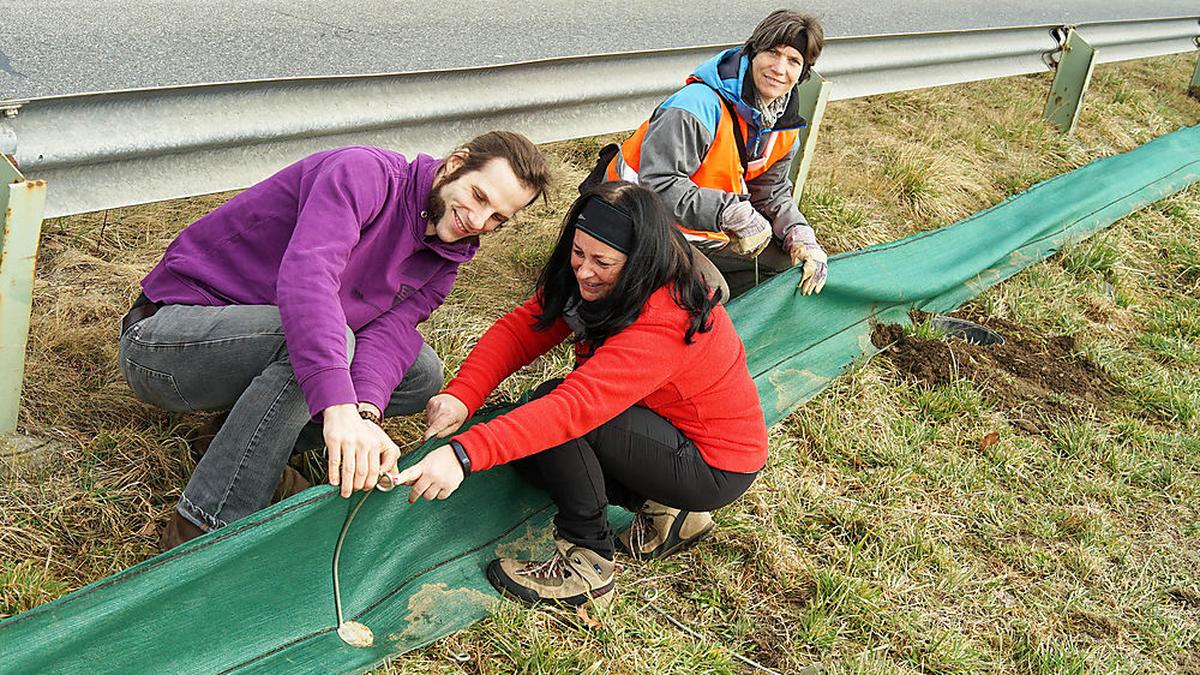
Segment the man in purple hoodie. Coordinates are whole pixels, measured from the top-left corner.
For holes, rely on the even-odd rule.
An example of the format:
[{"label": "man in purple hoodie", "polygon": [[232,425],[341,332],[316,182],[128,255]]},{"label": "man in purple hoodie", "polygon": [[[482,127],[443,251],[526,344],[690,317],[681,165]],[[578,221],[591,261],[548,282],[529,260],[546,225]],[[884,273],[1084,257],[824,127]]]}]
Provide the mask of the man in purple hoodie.
[{"label": "man in purple hoodie", "polygon": [[544,192],[550,179],[544,157],[528,139],[510,132],[490,132],[471,140],[441,161],[422,154],[413,159],[378,147],[349,147],[320,152],[287,167],[188,226],[172,243],[159,263],[142,282],[143,293],[121,323],[120,368],[135,394],[142,400],[174,411],[229,410],[228,415],[195,469],[159,544],[166,549],[267,507],[305,424],[320,421],[328,459],[329,480],[344,496],[374,487],[379,475],[393,470],[400,451],[379,426],[382,416],[418,413],[443,384],[442,363],[415,328],[447,298],[459,265],[475,256],[479,235],[493,231]]}]

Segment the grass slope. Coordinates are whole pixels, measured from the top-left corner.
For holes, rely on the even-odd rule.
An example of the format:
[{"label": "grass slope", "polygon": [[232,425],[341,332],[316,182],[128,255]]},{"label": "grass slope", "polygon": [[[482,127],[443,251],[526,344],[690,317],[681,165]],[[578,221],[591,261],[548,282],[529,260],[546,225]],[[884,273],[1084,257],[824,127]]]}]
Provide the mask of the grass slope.
[{"label": "grass slope", "polygon": [[[984,384],[960,377],[933,386],[906,376],[884,355],[833,386],[772,429],[771,463],[744,499],[716,514],[721,527],[715,540],[668,561],[624,565],[620,598],[593,629],[558,611],[527,611],[504,602],[489,621],[383,666],[383,672],[735,672],[748,668],[735,653],[782,672],[797,672],[815,664],[831,672],[1200,672],[1200,243],[1200,189],[1193,188],[1141,212],[976,298],[967,311],[1005,322],[1032,336],[1071,335],[1078,353],[1099,365],[1120,393],[1031,427]],[[25,431],[62,440],[68,449],[53,471],[0,485],[0,617],[28,609],[153,555],[154,529],[173,505],[191,468],[186,445],[205,417],[158,412],[132,399],[116,368],[116,322],[136,293],[136,284],[180,228],[231,196],[217,195],[78,216],[45,223],[21,421]],[[832,254],[950,223],[1052,176],[1200,120],[1200,104],[1183,96],[1194,58],[1171,57],[1097,68],[1075,138],[1064,137],[1039,117],[1049,78],[1030,76],[830,104],[802,207]],[[604,138],[550,146],[559,181],[556,197],[484,242],[483,254],[466,266],[451,297],[422,331],[453,370],[486,326],[527,294],[576,185]],[[506,382],[498,396],[510,396],[570,367],[562,349]],[[389,423],[401,443],[416,436],[419,419]],[[940,340],[937,334],[917,330],[912,339]]]}]

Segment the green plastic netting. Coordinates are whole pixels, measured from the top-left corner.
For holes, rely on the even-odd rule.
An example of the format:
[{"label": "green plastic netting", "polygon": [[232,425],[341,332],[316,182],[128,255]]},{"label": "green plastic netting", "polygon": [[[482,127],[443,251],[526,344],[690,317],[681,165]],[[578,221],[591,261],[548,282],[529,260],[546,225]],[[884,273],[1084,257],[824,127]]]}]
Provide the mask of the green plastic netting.
[{"label": "green plastic netting", "polygon": [[[482,574],[486,563],[498,555],[540,555],[549,550],[550,502],[503,467],[474,476],[447,502],[408,505],[402,491],[370,497],[353,524],[342,555],[342,593],[347,617],[368,625],[375,634],[374,647],[357,649],[343,644],[336,635],[330,570],[334,543],[345,516],[356,500],[341,500],[330,486],[317,487],[260,513],[44,605],[0,622],[0,669],[8,672],[359,671],[484,618],[497,598]],[[1050,180],[951,226],[832,258],[829,285],[819,297],[801,297],[795,290],[796,272],[786,273],[730,304],[729,310],[744,341],[768,422],[772,424],[874,351],[869,339],[871,321],[904,322],[911,308],[942,313],[1072,242],[1081,240],[1134,211],[1200,180],[1200,126],[1174,132],[1125,154],[1106,158]],[[424,453],[418,451],[405,460],[408,465]]]}]

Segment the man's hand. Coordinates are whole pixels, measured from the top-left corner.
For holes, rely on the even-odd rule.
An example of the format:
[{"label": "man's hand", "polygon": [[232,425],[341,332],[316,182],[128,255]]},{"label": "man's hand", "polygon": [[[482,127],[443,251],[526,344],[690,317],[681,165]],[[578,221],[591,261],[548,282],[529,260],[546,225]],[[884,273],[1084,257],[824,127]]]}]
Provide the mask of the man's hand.
[{"label": "man's hand", "polygon": [[368,490],[374,488],[380,474],[393,472],[400,453],[399,448],[378,425],[359,417],[358,406],[351,404],[341,404],[328,407],[323,412],[324,438],[328,456],[328,475],[330,484],[341,487],[341,497],[349,497],[354,490]]},{"label": "man's hand", "polygon": [[455,491],[464,479],[463,469],[449,444],[434,449],[419,462],[400,473],[399,483],[412,486],[408,498],[410,504],[423,497],[428,500],[447,498]]},{"label": "man's hand", "polygon": [[769,244],[772,232],[770,223],[747,201],[739,201],[726,207],[721,213],[721,227],[730,237],[729,250],[736,254],[754,258]]},{"label": "man's hand", "polygon": [[457,431],[466,420],[468,415],[467,405],[452,395],[443,393],[433,397],[427,402],[426,415],[427,428],[422,439],[426,441],[434,437],[443,438]]},{"label": "man's hand", "polygon": [[826,253],[817,241],[813,229],[807,225],[796,225],[789,230],[784,240],[784,247],[789,253],[793,265],[803,264],[802,278],[798,285],[803,295],[820,293],[826,283],[828,270],[828,258]]}]

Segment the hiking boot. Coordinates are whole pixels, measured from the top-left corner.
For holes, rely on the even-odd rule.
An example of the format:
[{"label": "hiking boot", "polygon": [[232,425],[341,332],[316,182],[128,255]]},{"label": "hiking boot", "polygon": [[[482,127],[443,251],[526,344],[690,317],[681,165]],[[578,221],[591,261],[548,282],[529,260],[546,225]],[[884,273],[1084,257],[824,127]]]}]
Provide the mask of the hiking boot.
[{"label": "hiking boot", "polygon": [[709,512],[694,512],[671,508],[657,502],[647,500],[636,515],[631,527],[618,536],[618,547],[638,561],[664,557],[711,537],[715,524]]},{"label": "hiking boot", "polygon": [[502,593],[529,604],[546,601],[571,606],[578,606],[586,604],[605,605],[611,600],[614,587],[614,563],[594,551],[555,537],[556,552],[546,561],[523,561],[507,558],[496,559],[487,567],[487,576],[492,585]]},{"label": "hiking boot", "polygon": [[170,517],[160,537],[159,544],[160,551],[164,552],[204,534],[203,530],[180,514],[177,510],[173,509]]}]

